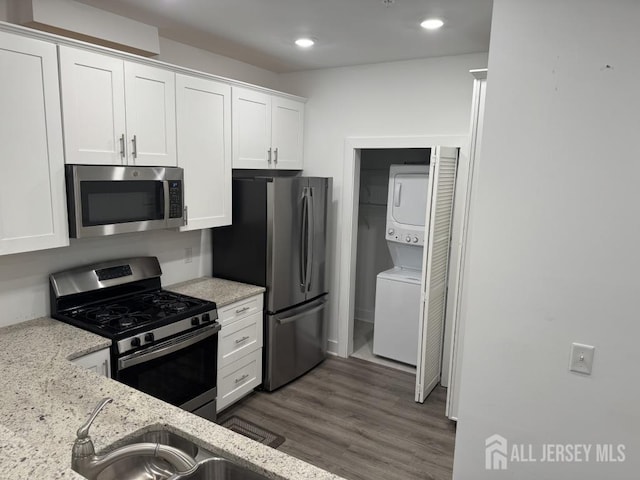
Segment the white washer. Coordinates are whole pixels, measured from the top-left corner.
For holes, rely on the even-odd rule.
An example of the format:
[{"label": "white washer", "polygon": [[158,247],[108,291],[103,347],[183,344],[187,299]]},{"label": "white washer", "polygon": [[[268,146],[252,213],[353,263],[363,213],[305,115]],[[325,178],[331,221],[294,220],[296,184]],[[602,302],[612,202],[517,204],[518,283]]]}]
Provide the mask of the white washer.
[{"label": "white washer", "polygon": [[415,366],[417,361],[418,337],[418,323],[420,303],[420,292],[421,274],[420,270],[404,269],[396,267],[378,274],[376,284],[374,337],[373,350],[374,354]]},{"label": "white washer", "polygon": [[392,165],[390,169],[387,208],[386,240],[395,267],[378,274],[376,284],[373,354],[416,366],[417,361],[421,272],[425,230],[424,226],[428,187],[429,167],[425,165]]}]

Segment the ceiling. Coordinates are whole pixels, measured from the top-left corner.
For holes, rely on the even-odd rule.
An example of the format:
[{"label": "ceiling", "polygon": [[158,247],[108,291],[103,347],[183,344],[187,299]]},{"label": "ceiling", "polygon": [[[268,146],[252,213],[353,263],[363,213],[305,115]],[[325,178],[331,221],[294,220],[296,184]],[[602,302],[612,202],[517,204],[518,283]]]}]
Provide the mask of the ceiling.
[{"label": "ceiling", "polygon": [[[77,1],[158,27],[161,36],[240,60],[278,73],[302,70],[481,52],[488,52],[491,18],[492,0],[77,0]],[[433,17],[441,18],[446,23],[439,31],[428,31],[420,28],[420,21]],[[310,36],[318,41],[312,49],[304,50],[294,45],[294,40],[301,36]]]}]

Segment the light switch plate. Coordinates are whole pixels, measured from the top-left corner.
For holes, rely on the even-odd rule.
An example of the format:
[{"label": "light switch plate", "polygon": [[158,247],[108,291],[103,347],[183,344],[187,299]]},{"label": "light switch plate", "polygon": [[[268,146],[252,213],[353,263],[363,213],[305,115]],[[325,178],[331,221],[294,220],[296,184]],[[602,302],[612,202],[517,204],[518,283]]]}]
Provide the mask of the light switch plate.
[{"label": "light switch plate", "polygon": [[570,366],[570,371],[572,371],[584,374],[590,375],[592,370],[595,347],[578,343],[573,343],[571,347]]}]

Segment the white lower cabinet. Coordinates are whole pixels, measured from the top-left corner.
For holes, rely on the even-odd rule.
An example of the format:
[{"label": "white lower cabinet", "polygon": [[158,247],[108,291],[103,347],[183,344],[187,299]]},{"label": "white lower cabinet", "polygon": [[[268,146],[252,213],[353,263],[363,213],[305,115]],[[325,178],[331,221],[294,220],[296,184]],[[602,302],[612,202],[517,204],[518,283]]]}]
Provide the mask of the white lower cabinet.
[{"label": "white lower cabinet", "polygon": [[110,361],[110,348],[106,348],[77,358],[72,361],[74,363],[103,376],[109,377],[111,376]]},{"label": "white lower cabinet", "polygon": [[252,392],[255,387],[259,386],[262,382],[263,320],[262,303],[262,294],[235,303],[220,309],[220,322],[222,327],[218,336],[218,371],[217,384],[218,388],[217,407],[218,412]]},{"label": "white lower cabinet", "polygon": [[253,352],[223,368],[218,370],[218,390],[217,411],[220,411],[252,392],[254,388],[262,383],[262,350],[261,348]]}]

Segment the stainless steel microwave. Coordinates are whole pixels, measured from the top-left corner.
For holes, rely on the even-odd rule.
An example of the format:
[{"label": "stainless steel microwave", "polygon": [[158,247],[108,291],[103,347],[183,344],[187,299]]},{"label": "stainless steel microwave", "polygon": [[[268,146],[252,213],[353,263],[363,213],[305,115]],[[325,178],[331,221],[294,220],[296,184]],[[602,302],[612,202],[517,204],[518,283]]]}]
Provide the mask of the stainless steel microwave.
[{"label": "stainless steel microwave", "polygon": [[184,225],[184,208],[183,169],[176,167],[149,167],[94,165],[66,165],[66,178],[69,231],[70,238],[92,237],[157,229],[176,228]]}]

